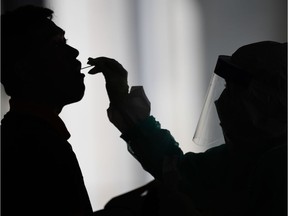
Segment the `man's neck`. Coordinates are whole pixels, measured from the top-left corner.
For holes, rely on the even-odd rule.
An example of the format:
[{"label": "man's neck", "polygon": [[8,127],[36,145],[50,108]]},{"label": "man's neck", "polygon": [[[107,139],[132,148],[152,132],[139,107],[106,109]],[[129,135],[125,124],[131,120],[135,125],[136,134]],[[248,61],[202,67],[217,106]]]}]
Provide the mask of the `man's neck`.
[{"label": "man's neck", "polygon": [[13,112],[28,116],[33,116],[43,120],[48,123],[59,132],[59,133],[63,138],[67,139],[70,137],[70,133],[68,131],[64,123],[58,115],[62,109],[57,106],[53,106],[49,105],[46,103],[41,103],[33,101],[25,100],[10,99],[10,111]]},{"label": "man's neck", "polygon": [[50,113],[55,115],[59,115],[62,110],[63,106],[58,106],[51,103],[49,103],[42,101],[31,100],[27,99],[11,98],[10,101],[10,106],[11,110],[15,110],[15,109],[19,111],[20,110],[30,112],[45,112]]}]

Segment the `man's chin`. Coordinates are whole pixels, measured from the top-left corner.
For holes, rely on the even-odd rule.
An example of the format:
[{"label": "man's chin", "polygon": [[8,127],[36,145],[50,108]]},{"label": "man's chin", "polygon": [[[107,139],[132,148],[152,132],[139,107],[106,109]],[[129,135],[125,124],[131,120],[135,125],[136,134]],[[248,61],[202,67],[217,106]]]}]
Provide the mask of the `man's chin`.
[{"label": "man's chin", "polygon": [[75,92],[74,94],[70,94],[70,96],[65,98],[65,100],[61,100],[64,102],[64,106],[67,105],[81,101],[83,99],[85,91],[85,86],[82,91]]}]

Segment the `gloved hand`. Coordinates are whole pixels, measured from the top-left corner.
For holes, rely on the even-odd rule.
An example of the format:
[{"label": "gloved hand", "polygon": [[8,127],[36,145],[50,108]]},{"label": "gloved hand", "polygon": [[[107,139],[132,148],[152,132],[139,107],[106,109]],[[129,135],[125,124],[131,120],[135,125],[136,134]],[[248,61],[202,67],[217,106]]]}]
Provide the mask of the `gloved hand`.
[{"label": "gloved hand", "polygon": [[88,60],[87,64],[96,66],[87,73],[91,74],[95,74],[101,72],[103,73],[106,83],[106,88],[110,102],[113,105],[119,104],[128,95],[129,88],[127,80],[128,74],[126,70],[122,67],[122,65],[115,60],[110,58],[104,57],[100,57],[96,58],[88,58]]},{"label": "gloved hand", "polygon": [[128,96],[122,102],[122,103],[117,106],[110,106],[107,111],[108,117],[111,123],[112,122],[122,133],[126,133],[128,131],[140,122],[144,120],[150,116],[151,105],[150,102],[146,96],[146,95],[142,86],[133,86]]},{"label": "gloved hand", "polygon": [[88,58],[88,64],[96,66],[87,73],[91,74],[95,74],[101,72],[103,73],[106,83],[106,88],[110,101],[110,105],[107,111],[108,117],[111,123],[112,123],[123,133],[127,132],[128,130],[132,128],[140,122],[150,116],[150,102],[146,96],[144,90],[142,86],[132,87],[129,94],[129,88],[127,80],[128,74],[126,70],[116,60],[104,57],[100,57],[98,58]]}]

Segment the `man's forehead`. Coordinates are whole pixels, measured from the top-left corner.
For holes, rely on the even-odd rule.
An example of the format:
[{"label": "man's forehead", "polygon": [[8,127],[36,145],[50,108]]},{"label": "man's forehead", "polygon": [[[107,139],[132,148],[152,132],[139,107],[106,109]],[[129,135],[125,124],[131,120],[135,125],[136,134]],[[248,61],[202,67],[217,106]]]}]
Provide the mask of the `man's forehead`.
[{"label": "man's forehead", "polygon": [[35,29],[34,33],[35,33],[33,38],[37,39],[36,40],[35,43],[37,41],[43,44],[44,45],[48,43],[48,44],[65,40],[64,35],[65,35],[65,31],[54,23],[53,21],[49,20],[47,20],[39,29]]}]

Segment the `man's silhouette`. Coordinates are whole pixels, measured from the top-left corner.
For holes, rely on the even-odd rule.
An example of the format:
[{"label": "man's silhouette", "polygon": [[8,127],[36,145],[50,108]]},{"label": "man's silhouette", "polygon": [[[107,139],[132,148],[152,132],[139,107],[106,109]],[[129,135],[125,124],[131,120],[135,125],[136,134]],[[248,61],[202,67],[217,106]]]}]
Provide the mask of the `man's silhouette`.
[{"label": "man's silhouette", "polygon": [[79,54],[77,50],[66,43],[65,32],[52,22],[52,10],[31,6],[26,6],[1,16],[1,80],[6,92],[10,97],[10,110],[4,117],[1,124],[1,203],[2,215],[22,215],[39,216],[70,215],[92,215],[92,209],[78,162],[70,144],[66,141],[70,136],[62,120],[58,116],[64,106],[79,101],[83,96],[85,88],[83,81],[84,75],[80,73],[81,63],[76,59]]}]

